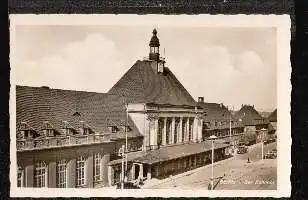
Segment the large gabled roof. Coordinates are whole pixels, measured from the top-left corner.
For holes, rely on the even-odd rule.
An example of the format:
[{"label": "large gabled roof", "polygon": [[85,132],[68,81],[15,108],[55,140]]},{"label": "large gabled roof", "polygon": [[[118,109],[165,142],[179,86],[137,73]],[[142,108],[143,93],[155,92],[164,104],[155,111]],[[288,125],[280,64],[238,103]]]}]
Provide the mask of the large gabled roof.
[{"label": "large gabled roof", "polygon": [[[38,133],[41,133],[45,122],[48,122],[53,128],[61,133],[62,128],[69,126],[78,132],[83,125],[87,126],[96,133],[101,134],[110,133],[109,126],[124,126],[126,123],[126,115],[124,101],[121,97],[104,93],[87,92],[57,89],[51,89],[47,87],[38,87],[16,86],[16,114],[17,130],[20,125],[23,122],[27,124]],[[132,130],[129,132],[129,136],[135,136],[139,137],[140,135],[132,120],[129,118],[128,123]],[[113,135],[118,138],[122,135],[124,131],[120,130]]]},{"label": "large gabled roof", "polygon": [[229,120],[231,116],[231,119],[233,119],[233,117],[231,113],[228,109],[227,107],[222,104],[214,103],[203,102],[199,102],[198,105],[203,108],[203,109],[206,113],[205,121],[206,120]]},{"label": "large gabled roof", "polygon": [[235,117],[243,122],[246,126],[250,125],[267,124],[268,124],[268,120],[267,119],[262,117],[254,107],[250,105],[243,105],[240,110],[235,113]]},{"label": "large gabled roof", "polygon": [[[243,125],[241,122],[237,121],[237,120],[226,106],[221,103],[222,104],[214,103],[202,102],[198,102],[198,105],[205,111],[206,115],[205,117],[204,115],[204,122],[208,122],[206,124],[206,128],[209,129],[224,129],[229,128],[230,124],[229,125],[230,118],[232,122],[232,127],[242,127]],[[221,123],[214,123],[216,122],[223,122]]]},{"label": "large gabled roof", "polygon": [[127,99],[128,103],[149,103],[171,105],[182,105],[195,106],[196,102],[171,71],[166,66],[164,69],[164,73],[157,73],[155,69],[151,65],[151,61],[144,60],[142,61],[138,60],[114,86],[109,90],[108,94],[115,94],[123,96]]},{"label": "large gabled roof", "polygon": [[269,115],[268,120],[271,122],[277,122],[277,109],[276,109]]}]

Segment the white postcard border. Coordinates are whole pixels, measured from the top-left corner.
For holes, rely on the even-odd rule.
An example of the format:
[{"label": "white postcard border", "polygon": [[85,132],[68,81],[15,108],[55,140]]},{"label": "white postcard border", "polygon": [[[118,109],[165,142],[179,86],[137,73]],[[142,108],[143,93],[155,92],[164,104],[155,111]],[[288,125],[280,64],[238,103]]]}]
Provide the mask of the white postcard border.
[{"label": "white postcard border", "polygon": [[[10,134],[11,138],[10,149],[10,157],[11,161],[10,172],[11,187],[10,192],[11,197],[204,197],[289,197],[291,192],[290,173],[291,175],[291,120],[290,113],[291,109],[290,105],[291,99],[291,71],[290,54],[291,24],[289,15],[93,15],[47,15],[20,14],[16,15],[10,15],[10,59],[11,67],[10,114]],[[99,25],[132,26],[165,26],[218,27],[277,27],[277,122],[278,141],[277,144],[278,153],[277,162],[277,190],[216,190],[212,191],[204,190],[157,189],[125,190],[124,191],[113,189],[81,189],[69,188],[65,189],[47,188],[17,188],[16,171],[16,105],[15,82],[16,76],[14,68],[15,42],[15,27],[19,25]]]}]

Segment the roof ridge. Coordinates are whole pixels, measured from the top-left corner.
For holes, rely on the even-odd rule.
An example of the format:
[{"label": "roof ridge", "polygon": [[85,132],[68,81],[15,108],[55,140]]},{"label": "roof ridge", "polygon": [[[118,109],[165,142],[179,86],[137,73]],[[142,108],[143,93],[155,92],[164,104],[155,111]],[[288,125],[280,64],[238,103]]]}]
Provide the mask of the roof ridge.
[{"label": "roof ridge", "polygon": [[172,77],[173,77],[176,82],[181,88],[184,92],[185,97],[188,97],[188,100],[190,97],[190,101],[191,100],[196,103],[196,102],[190,94],[182,84],[176,77],[171,70],[167,67],[165,67],[168,71]]},{"label": "roof ridge", "polygon": [[109,94],[108,92],[104,92],[90,91],[82,90],[70,89],[56,88],[52,88],[48,86],[34,86],[20,85],[16,85],[16,88],[23,88],[38,89],[38,88],[52,90],[56,91],[57,90],[69,92],[78,92],[87,93],[91,94],[89,93],[96,94],[102,94],[117,95],[115,94]]}]

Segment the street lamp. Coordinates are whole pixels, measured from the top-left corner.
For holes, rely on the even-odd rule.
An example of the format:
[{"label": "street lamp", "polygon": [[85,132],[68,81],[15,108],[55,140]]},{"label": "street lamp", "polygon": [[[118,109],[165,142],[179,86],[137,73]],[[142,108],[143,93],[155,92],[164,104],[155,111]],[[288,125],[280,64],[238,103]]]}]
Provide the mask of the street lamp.
[{"label": "street lamp", "polygon": [[125,145],[121,145],[123,146],[119,149],[118,155],[122,157],[121,164],[121,174],[120,178],[121,180],[120,179],[121,185],[121,189],[124,189],[124,158],[126,157],[125,154],[126,156],[125,151]]},{"label": "street lamp", "polygon": [[125,172],[122,174],[126,174],[123,177],[123,179],[127,180],[127,176],[126,176],[128,168],[128,160],[127,162],[128,154],[127,156],[128,152],[128,132],[127,134],[128,130],[128,104],[126,99],[124,95],[123,96],[123,102],[126,115],[125,123],[124,127],[125,135],[125,147],[124,151],[125,157]]},{"label": "street lamp", "polygon": [[264,138],[264,134],[267,129],[263,128],[261,129],[262,133],[261,138],[262,152],[262,162],[264,158],[264,140],[263,142]]},{"label": "street lamp", "polygon": [[233,144],[233,148],[232,149],[233,155],[235,155],[235,149],[234,142],[233,142],[232,141],[232,127],[231,118],[231,114],[230,112],[229,126],[230,139],[230,143],[232,146],[232,142]]},{"label": "street lamp", "polygon": [[214,167],[213,169],[214,161],[214,140],[218,138],[214,135],[211,136],[207,139],[211,140],[212,146],[212,157],[211,162],[212,160],[212,168],[211,166],[212,170],[211,168],[212,172],[211,185],[211,190],[213,190],[214,184]]}]

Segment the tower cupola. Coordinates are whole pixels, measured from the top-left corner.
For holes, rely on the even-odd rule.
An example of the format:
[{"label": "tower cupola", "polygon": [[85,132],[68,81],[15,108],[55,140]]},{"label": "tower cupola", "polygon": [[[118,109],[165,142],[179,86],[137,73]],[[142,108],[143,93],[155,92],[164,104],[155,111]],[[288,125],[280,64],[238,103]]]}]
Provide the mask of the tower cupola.
[{"label": "tower cupola", "polygon": [[159,47],[160,45],[159,40],[157,36],[157,31],[154,27],[153,33],[152,31],[153,34],[149,44],[150,48],[149,59],[152,60],[159,61]]}]

